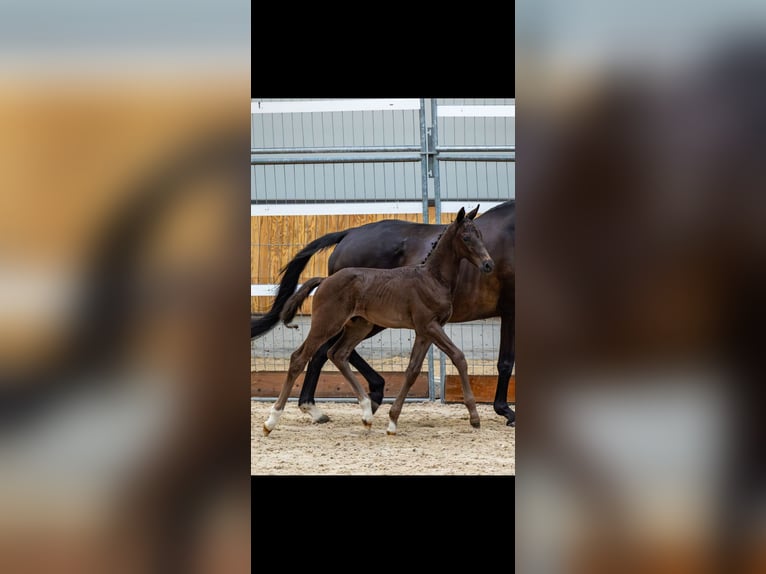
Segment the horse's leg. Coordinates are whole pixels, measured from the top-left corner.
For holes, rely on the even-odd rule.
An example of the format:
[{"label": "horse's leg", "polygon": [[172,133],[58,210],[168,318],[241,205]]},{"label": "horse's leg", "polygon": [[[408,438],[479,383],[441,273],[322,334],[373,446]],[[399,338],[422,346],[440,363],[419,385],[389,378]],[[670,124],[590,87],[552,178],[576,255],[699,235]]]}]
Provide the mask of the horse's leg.
[{"label": "horse's leg", "polygon": [[[354,350],[349,357],[350,362],[368,382],[370,390],[369,396],[372,402],[372,408],[374,414],[376,412],[383,400],[385,384],[385,379],[376,371]],[[365,339],[372,337],[386,329],[380,326],[375,325],[371,331],[366,335]]]},{"label": "horse's leg", "polygon": [[480,419],[476,408],[476,404],[468,378],[467,369],[467,363],[463,352],[452,342],[438,323],[434,322],[428,326],[428,334],[433,338],[434,342],[444,353],[448,355],[455,366],[458,370],[460,375],[464,399],[464,402],[469,412],[469,418],[471,426],[478,429],[480,426]]},{"label": "horse's leg", "polygon": [[328,351],[327,356],[338,368],[351,385],[358,399],[363,411],[362,419],[365,426],[369,428],[372,424],[373,414],[370,399],[362,386],[351,371],[348,360],[349,356],[355,348],[373,328],[373,324],[361,318],[357,317],[347,323],[339,340]]},{"label": "horse's leg", "polygon": [[497,414],[506,417],[508,426],[515,426],[515,414],[507,402],[508,388],[514,364],[515,356],[515,339],[514,314],[510,314],[505,314],[501,316],[501,334],[499,354],[497,366],[498,372],[498,378],[496,392],[494,399],[494,409]]},{"label": "horse's leg", "polygon": [[417,334],[414,342],[409,364],[405,372],[405,381],[389,411],[389,424],[387,434],[392,435],[396,434],[398,419],[405,399],[416,378],[422,369],[422,365],[431,342],[429,338]]},{"label": "horse's leg", "polygon": [[[309,363],[299,399],[299,408],[304,412],[310,414],[314,422],[319,423],[327,422],[331,419],[317,407],[315,401],[315,394],[321,370],[328,359],[327,354],[330,347],[337,342],[339,336],[331,339],[317,351]],[[369,394],[372,404],[372,413],[376,412],[383,400],[385,384],[385,379],[376,371],[354,350],[349,357],[350,362],[368,382],[370,390]],[[383,327],[376,326],[365,338],[371,337],[383,330]]]},{"label": "horse's leg", "polygon": [[328,359],[327,353],[331,346],[339,340],[340,335],[337,335],[322,345],[319,349],[313,356],[308,365],[298,404],[301,411],[310,415],[315,423],[324,423],[329,422],[330,418],[319,409],[316,405],[314,396],[322,368]]},{"label": "horse's leg", "polygon": [[281,416],[290,393],[297,377],[302,371],[312,353],[307,351],[307,340],[297,350],[292,353],[286,379],[276,402],[272,407],[268,419],[264,422],[263,429],[264,436],[268,436],[271,431],[275,428]]},{"label": "horse's leg", "polygon": [[296,351],[292,353],[286,378],[277,401],[272,407],[268,418],[263,427],[263,431],[266,436],[276,427],[295,381],[313,354],[323,343],[342,329],[346,318],[335,316],[332,320],[326,321],[320,316],[316,308],[312,320],[312,327],[305,341]]},{"label": "horse's leg", "polygon": [[369,396],[371,400],[373,413],[376,412],[383,400],[385,383],[385,379],[376,371],[353,349],[349,357],[350,362],[368,382],[370,390]]}]

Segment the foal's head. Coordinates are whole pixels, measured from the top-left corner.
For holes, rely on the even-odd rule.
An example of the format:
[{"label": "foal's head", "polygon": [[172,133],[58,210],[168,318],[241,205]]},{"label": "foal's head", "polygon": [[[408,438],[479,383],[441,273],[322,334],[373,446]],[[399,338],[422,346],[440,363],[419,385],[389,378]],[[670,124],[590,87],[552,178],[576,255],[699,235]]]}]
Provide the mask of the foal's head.
[{"label": "foal's head", "polygon": [[482,235],[478,228],[474,225],[473,220],[478,211],[479,205],[466,215],[465,209],[461,208],[449,230],[453,236],[452,241],[457,253],[464,257],[484,273],[489,273],[493,271],[494,267],[494,263],[487,251],[484,245]]}]

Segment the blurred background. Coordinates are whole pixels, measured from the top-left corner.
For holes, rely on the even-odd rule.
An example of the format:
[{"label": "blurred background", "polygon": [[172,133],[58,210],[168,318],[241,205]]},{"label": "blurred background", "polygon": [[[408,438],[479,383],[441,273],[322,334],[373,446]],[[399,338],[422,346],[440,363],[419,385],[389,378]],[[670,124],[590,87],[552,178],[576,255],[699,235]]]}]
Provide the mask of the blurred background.
[{"label": "blurred background", "polygon": [[[761,3],[740,1],[713,6],[694,2],[628,3],[516,1],[516,164],[518,297],[517,394],[516,565],[520,572],[761,572],[766,570],[766,435],[761,415],[766,399],[761,373],[766,313],[766,11]],[[89,0],[63,4],[6,2],[0,22],[0,357],[0,570],[45,572],[244,571],[250,567],[249,433],[246,320],[249,228],[249,163],[250,5],[242,2],[135,2],[117,7]]]},{"label": "blurred background", "polygon": [[766,14],[763,3],[737,2],[715,5],[686,2],[644,3],[535,1],[516,2],[517,166],[517,300],[518,435],[516,497],[516,563],[519,572],[766,572],[766,435],[761,415],[766,401],[762,370],[766,287]]},{"label": "blurred background", "polygon": [[152,2],[141,0],[123,5],[80,0],[74,2],[4,3],[0,31],[0,337],[0,570],[40,572],[249,571],[250,548],[248,343],[249,175],[250,4],[240,1]]}]

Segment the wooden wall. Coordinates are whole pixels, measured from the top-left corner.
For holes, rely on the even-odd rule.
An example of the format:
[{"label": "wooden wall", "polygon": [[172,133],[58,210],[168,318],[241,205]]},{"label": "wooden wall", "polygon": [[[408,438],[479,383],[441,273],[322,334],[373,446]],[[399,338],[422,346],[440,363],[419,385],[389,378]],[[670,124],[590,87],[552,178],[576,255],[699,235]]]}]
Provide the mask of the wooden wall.
[{"label": "wooden wall", "polygon": [[[397,219],[418,222],[422,221],[422,214],[371,214],[365,215],[269,216],[251,216],[251,284],[276,284],[281,279],[279,272],[305,245],[325,234],[350,228],[385,219]],[[313,276],[327,276],[327,261],[332,252],[332,247],[311,258],[300,279],[300,283]],[[274,297],[262,296],[251,297],[251,313],[263,313],[269,310]],[[310,313],[310,298],[302,309],[303,313]],[[430,207],[429,220],[435,219],[434,208]],[[451,220],[448,214],[445,221]]]},{"label": "wooden wall", "polygon": [[[422,214],[370,214],[364,215],[267,216],[251,216],[251,284],[277,284],[280,279],[279,272],[305,245],[325,234],[350,228],[385,219],[397,219],[418,222],[422,221]],[[301,276],[300,283],[313,276],[327,276],[327,261],[332,252],[333,247],[313,256]],[[251,298],[251,313],[264,313],[269,310],[273,301],[273,297],[257,296]],[[442,212],[441,223],[450,223],[454,218],[455,214]],[[310,313],[311,298],[303,306],[302,313]],[[429,221],[435,221],[435,209],[429,207]]]}]

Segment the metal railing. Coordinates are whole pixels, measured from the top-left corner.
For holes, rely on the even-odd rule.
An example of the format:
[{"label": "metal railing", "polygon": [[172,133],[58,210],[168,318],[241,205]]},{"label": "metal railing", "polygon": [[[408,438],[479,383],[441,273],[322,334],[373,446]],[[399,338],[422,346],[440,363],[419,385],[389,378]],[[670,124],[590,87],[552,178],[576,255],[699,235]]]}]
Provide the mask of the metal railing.
[{"label": "metal railing", "polygon": [[[422,206],[422,221],[426,223],[440,223],[442,211],[442,185],[441,162],[457,164],[473,162],[498,165],[515,163],[515,143],[489,144],[459,143],[441,144],[439,137],[439,118],[480,118],[515,117],[515,105],[444,106],[442,114],[436,99],[420,100],[368,100],[336,102],[315,102],[318,114],[325,115],[328,111],[344,113],[344,103],[356,112],[374,110],[383,114],[389,110],[417,112],[418,130],[412,123],[409,133],[417,136],[417,143],[396,143],[389,145],[378,145],[373,134],[373,143],[362,145],[326,145],[325,139],[338,140],[334,126],[331,139],[311,133],[312,145],[290,146],[251,146],[251,167],[272,166],[323,166],[350,164],[420,164],[420,185],[412,186],[417,174],[412,173],[408,184],[409,192],[394,191],[394,198],[367,197],[352,186],[352,199],[340,199],[327,194],[327,185],[322,180],[322,194],[315,191],[313,201],[317,203],[347,203],[351,201],[370,205],[370,213],[375,213],[375,202],[385,201],[420,202]],[[312,112],[311,102],[268,102],[256,108],[253,102],[253,114],[292,114]],[[312,202],[304,192],[304,198],[287,197],[289,184],[286,180],[282,185],[284,198],[254,198],[253,205],[267,210],[266,206],[281,202],[287,203]],[[507,173],[504,180],[497,176],[495,195],[485,186],[483,200],[502,201],[510,198],[510,189],[504,196],[500,181],[511,181]],[[429,397],[434,400],[436,393],[434,351],[432,347],[428,354]],[[439,351],[440,394],[443,400],[446,368],[445,355]],[[429,205],[434,205],[435,221],[429,221]],[[496,328],[492,325],[479,326],[479,337],[483,337],[483,330]],[[272,133],[278,132],[275,120],[271,120]],[[500,337],[493,331],[486,338],[493,340]],[[317,180],[312,183],[318,187],[319,175],[310,173]],[[420,193],[419,199],[412,193],[418,186]],[[345,132],[346,124],[340,130],[342,141]],[[477,180],[476,188],[482,187]],[[283,171],[281,177],[288,179]],[[315,137],[323,142],[314,142]]]}]

